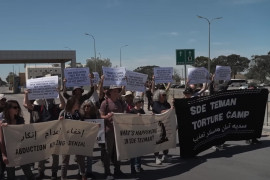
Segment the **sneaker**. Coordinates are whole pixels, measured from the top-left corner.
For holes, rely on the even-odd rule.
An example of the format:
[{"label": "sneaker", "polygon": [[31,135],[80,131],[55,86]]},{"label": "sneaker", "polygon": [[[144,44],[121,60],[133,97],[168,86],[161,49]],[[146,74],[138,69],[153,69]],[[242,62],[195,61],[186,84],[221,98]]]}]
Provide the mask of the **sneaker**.
[{"label": "sneaker", "polygon": [[172,158],[167,155],[163,155],[161,161],[164,162],[171,162]]},{"label": "sneaker", "polygon": [[40,172],[35,176],[36,180],[40,180],[44,178],[45,175],[44,172]]},{"label": "sneaker", "polygon": [[53,172],[51,178],[51,180],[57,180],[57,173],[55,172]]},{"label": "sneaker", "polygon": [[250,140],[246,140],[246,144],[252,144],[252,141]]},{"label": "sneaker", "polygon": [[105,178],[107,180],[114,180],[114,178],[112,174],[107,174]]},{"label": "sneaker", "polygon": [[256,138],[251,140],[252,144],[260,144],[261,142],[257,139]]},{"label": "sneaker", "polygon": [[35,170],[34,166],[29,167],[31,168],[31,171],[34,171]]},{"label": "sneaker", "polygon": [[140,167],[136,167],[136,172],[139,173],[143,172],[144,170],[144,169]]},{"label": "sneaker", "polygon": [[155,161],[156,165],[161,165],[162,163],[162,161],[157,157],[156,156]]}]

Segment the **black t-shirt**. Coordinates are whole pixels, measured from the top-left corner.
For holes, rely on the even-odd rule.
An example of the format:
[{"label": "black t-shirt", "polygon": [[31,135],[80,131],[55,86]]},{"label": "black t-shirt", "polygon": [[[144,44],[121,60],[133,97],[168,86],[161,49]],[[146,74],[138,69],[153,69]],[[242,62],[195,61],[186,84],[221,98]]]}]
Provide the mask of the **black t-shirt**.
[{"label": "black t-shirt", "polygon": [[134,114],[139,114],[137,113],[144,114],[145,114],[145,111],[142,109],[138,109],[132,108],[129,113]]},{"label": "black t-shirt", "polygon": [[60,116],[64,116],[65,119],[78,120],[82,120],[81,116],[79,112],[79,110],[75,110],[73,114],[72,114],[69,112],[65,112],[65,110],[63,110],[60,115]]},{"label": "black t-shirt", "polygon": [[171,108],[171,105],[166,101],[163,103],[162,103],[158,101],[154,101],[153,105],[152,112],[156,114],[161,114],[161,111],[166,110]]}]

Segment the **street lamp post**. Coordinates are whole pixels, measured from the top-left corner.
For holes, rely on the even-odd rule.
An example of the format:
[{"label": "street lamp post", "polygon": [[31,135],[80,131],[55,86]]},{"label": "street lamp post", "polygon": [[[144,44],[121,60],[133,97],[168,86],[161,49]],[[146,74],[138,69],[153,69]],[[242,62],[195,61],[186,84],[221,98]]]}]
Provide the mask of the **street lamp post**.
[{"label": "street lamp post", "polygon": [[96,71],[96,52],[95,39],[93,35],[88,33],[85,33],[85,35],[90,36],[93,38],[94,42],[94,49],[95,63],[95,73]]},{"label": "street lamp post", "polygon": [[197,15],[198,18],[201,18],[207,20],[209,26],[208,37],[209,37],[208,40],[208,70],[210,74],[210,26],[212,21],[215,20],[223,18],[221,17],[214,18],[210,20],[208,18]]},{"label": "street lamp post", "polygon": [[120,68],[122,66],[121,59],[121,49],[124,47],[125,47],[129,45],[126,45],[122,46],[120,48]]}]

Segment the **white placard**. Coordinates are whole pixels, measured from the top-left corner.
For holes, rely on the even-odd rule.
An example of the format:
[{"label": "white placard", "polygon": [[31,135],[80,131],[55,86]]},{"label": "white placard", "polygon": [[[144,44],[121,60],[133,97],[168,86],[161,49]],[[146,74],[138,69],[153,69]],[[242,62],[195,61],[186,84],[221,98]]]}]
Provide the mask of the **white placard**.
[{"label": "white placard", "polygon": [[207,69],[203,67],[198,67],[200,68],[188,68],[188,83],[191,84],[197,84],[209,82],[209,74]]},{"label": "white placard", "polygon": [[229,66],[216,66],[215,75],[214,79],[218,81],[219,80],[223,80],[228,81],[226,80],[231,80],[231,67]]},{"label": "white placard", "polygon": [[173,73],[173,67],[156,67],[154,68],[155,84],[164,83],[172,82],[174,80],[172,79]]},{"label": "white placard", "polygon": [[90,86],[89,69],[90,68],[65,68],[64,73],[66,81],[66,87],[83,86]]},{"label": "white placard", "polygon": [[49,76],[47,77],[38,78],[32,79],[28,79],[26,82],[26,87],[29,91],[29,92],[28,96],[29,100],[40,99],[46,99],[57,98],[58,96],[57,87],[58,89],[58,76]]},{"label": "white placard", "polygon": [[89,122],[95,123],[99,124],[99,129],[96,140],[97,140],[97,143],[105,143],[105,133],[104,129],[105,131],[104,123],[104,119],[84,119],[84,121]]},{"label": "white placard", "polygon": [[103,71],[104,79],[103,86],[108,86],[112,85],[121,86],[125,86],[127,85],[126,76],[126,69],[124,67],[114,68],[106,67],[102,67]]},{"label": "white placard", "polygon": [[21,125],[9,125],[3,128],[4,135],[6,147],[7,155],[9,162],[8,166],[11,167],[18,166],[31,163],[36,162],[50,158],[52,154],[59,154],[57,155],[65,154],[74,155],[92,156],[93,149],[94,145],[97,135],[99,129],[98,124],[94,123],[85,122],[77,120],[71,120],[66,119],[62,120],[56,120],[47,122],[27,124]]},{"label": "white placard", "polygon": [[157,152],[168,149],[176,147],[176,115],[174,109],[169,109],[166,113],[153,115],[124,114],[116,113],[113,116],[114,128],[116,144],[117,155],[117,159],[120,160],[128,159],[145,155],[151,153]]},{"label": "white placard", "polygon": [[148,75],[136,72],[126,70],[128,71],[126,71],[127,83],[126,90],[134,91],[145,92],[145,83],[147,79]]}]

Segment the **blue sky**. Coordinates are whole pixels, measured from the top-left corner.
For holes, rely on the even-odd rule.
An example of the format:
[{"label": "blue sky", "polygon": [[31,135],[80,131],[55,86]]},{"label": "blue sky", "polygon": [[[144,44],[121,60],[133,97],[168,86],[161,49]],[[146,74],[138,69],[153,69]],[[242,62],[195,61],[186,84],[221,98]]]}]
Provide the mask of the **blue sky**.
[{"label": "blue sky", "polygon": [[[175,49],[195,49],[195,56],[208,56],[208,22],[195,16],[199,15],[210,19],[218,17],[224,17],[211,22],[211,59],[223,55],[237,54],[249,58],[253,55],[260,55],[267,54],[270,50],[270,10],[270,0],[163,0],[22,0],[0,0],[0,50],[65,50],[69,49],[76,50],[77,62],[84,64],[86,59],[94,56],[93,39],[89,36],[84,35],[85,32],[95,36],[97,57],[109,58],[114,66],[119,65],[120,61],[120,46],[129,45],[122,48],[122,65],[130,70],[146,65],[157,65],[163,67],[174,67],[181,73],[183,66],[176,66]],[[13,65],[0,65],[1,76],[4,80],[9,72],[13,72]],[[15,73],[24,72],[23,64],[14,66]]]}]

